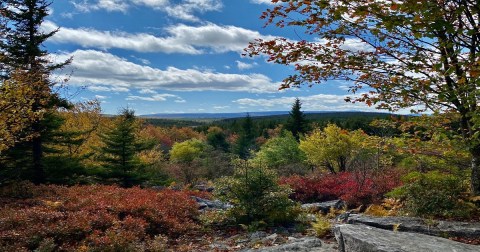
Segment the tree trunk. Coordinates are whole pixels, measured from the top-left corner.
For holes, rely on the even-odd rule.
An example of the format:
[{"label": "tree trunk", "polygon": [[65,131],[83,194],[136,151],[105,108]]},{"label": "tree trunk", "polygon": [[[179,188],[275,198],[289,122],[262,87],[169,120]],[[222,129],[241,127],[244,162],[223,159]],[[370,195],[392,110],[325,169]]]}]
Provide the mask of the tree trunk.
[{"label": "tree trunk", "polygon": [[345,172],[346,170],[346,157],[339,157],[338,160],[339,172]]},{"label": "tree trunk", "polygon": [[[33,138],[32,143],[32,151],[33,175],[32,182],[38,185],[46,182],[46,178],[44,168],[42,164],[42,158],[43,154],[42,145],[42,140],[40,135],[38,135]],[[34,132],[38,134],[40,134],[40,122],[35,122],[32,126]]]},{"label": "tree trunk", "polygon": [[333,166],[330,162],[326,161],[325,166],[332,174],[336,174],[336,172]]},{"label": "tree trunk", "polygon": [[471,185],[472,193],[475,195],[480,195],[480,145],[477,145],[471,149],[472,160],[471,161],[471,170],[472,168],[471,175]]}]

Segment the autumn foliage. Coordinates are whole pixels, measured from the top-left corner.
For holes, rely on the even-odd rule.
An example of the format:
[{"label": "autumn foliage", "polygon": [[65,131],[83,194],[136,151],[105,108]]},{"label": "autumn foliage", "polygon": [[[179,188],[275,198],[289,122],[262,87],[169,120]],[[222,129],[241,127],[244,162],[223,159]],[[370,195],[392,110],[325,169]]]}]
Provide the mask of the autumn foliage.
[{"label": "autumn foliage", "polygon": [[22,184],[6,188],[2,188],[0,192],[0,202],[3,207],[0,210],[0,247],[10,251],[34,250],[46,245],[64,251],[70,251],[77,249],[88,251],[121,251],[113,249],[117,247],[126,251],[130,248],[138,248],[142,246],[141,250],[154,251],[154,247],[165,245],[167,237],[175,237],[186,233],[196,228],[197,206],[187,193],[180,191],[173,191],[169,190],[157,191],[137,188],[123,189],[116,186],[75,186],[71,187],[51,186],[34,186],[30,184]]},{"label": "autumn foliage", "polygon": [[357,172],[345,172],[334,174],[323,174],[307,176],[300,176],[296,175],[280,179],[280,183],[289,185],[295,192],[290,196],[295,200],[305,202],[318,202],[331,200],[340,198],[352,206],[356,205],[372,203],[382,198],[384,194],[401,185],[399,181],[400,174],[394,171],[390,171],[389,173],[377,174]]}]

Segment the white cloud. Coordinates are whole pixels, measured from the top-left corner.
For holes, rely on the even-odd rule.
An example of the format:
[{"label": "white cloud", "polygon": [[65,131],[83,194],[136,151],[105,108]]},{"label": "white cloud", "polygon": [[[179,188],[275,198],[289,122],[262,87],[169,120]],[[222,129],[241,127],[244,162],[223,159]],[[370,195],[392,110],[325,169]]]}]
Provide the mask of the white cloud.
[{"label": "white cloud", "polygon": [[157,92],[151,89],[145,88],[146,89],[141,89],[139,92],[139,93],[144,94],[156,94]]},{"label": "white cloud", "polygon": [[148,97],[144,96],[129,96],[125,99],[128,100],[134,100],[153,101],[167,101],[167,99],[172,98],[174,98],[178,100],[183,100],[182,98],[176,95],[170,94],[155,94],[153,95]]},{"label": "white cloud", "polygon": [[105,52],[90,50],[78,50],[74,52],[56,55],[54,56],[59,62],[73,56],[73,62],[64,70],[68,73],[73,72],[71,77],[69,83],[73,85],[82,85],[93,91],[127,91],[131,89],[156,90],[161,89],[179,91],[226,91],[260,93],[269,93],[278,92],[279,82],[274,82],[268,77],[262,74],[230,74],[192,69],[180,69],[173,67],[168,67],[165,69],[160,69],[136,64],[114,55]]},{"label": "white cloud", "polygon": [[[349,95],[347,95],[315,94],[317,95],[298,97],[301,100],[303,109],[313,111],[360,111],[378,111],[373,107],[369,107],[362,103],[351,103],[345,102],[345,98]],[[265,108],[284,109],[289,110],[297,97],[280,97],[281,98],[263,99],[258,99],[246,98],[235,100],[234,102],[242,106]]]},{"label": "white cloud", "polygon": [[95,95],[95,99],[102,100],[108,98],[107,96],[97,95]]},{"label": "white cloud", "polygon": [[[112,48],[116,48],[142,52],[182,53],[187,54],[200,54],[205,53],[205,50],[221,53],[230,51],[241,52],[247,47],[249,42],[259,38],[268,39],[273,39],[273,36],[262,36],[259,32],[234,26],[221,26],[210,23],[199,26],[190,26],[182,24],[165,28],[169,36],[161,37],[157,37],[153,35],[144,33],[134,33],[136,34],[122,32],[100,31],[88,28],[62,28],[48,41],[56,43],[75,44],[87,48],[96,48],[104,50]],[[57,29],[57,25],[49,20],[43,23],[42,29],[47,32]]]},{"label": "white cloud", "polygon": [[131,91],[127,88],[123,87],[112,87],[104,86],[92,85],[87,87],[90,91],[101,92],[127,92]]},{"label": "white cloud", "polygon": [[272,3],[272,0],[250,0],[250,2],[257,4],[267,4],[272,5],[275,3]]},{"label": "white cloud", "polygon": [[140,62],[145,65],[150,65],[151,63],[149,60],[137,57],[133,55],[130,56],[130,57]]},{"label": "white cloud", "polygon": [[239,70],[243,70],[250,69],[257,65],[257,63],[255,62],[250,64],[248,63],[242,62],[237,60],[236,63],[237,63],[237,67]]},{"label": "white cloud", "polygon": [[168,15],[183,20],[197,22],[201,20],[193,14],[197,12],[202,13],[208,11],[219,11],[222,7],[222,2],[219,0],[185,0],[180,3],[181,4],[166,6],[165,10]]},{"label": "white cloud", "polygon": [[[355,52],[360,51],[373,51],[374,49],[372,46],[364,42],[360,39],[356,38],[347,38],[341,46],[340,48],[344,50],[347,50]],[[326,39],[321,38],[323,39],[315,39],[315,43],[316,42],[323,45],[327,44],[329,41]]]},{"label": "white cloud", "polygon": [[83,12],[87,12],[93,10],[106,9],[104,10],[111,11],[115,11],[126,12],[127,10],[130,6],[128,2],[129,1],[121,0],[100,0],[92,1],[86,0],[80,1],[76,0],[78,1],[72,1],[72,3],[76,9]]},{"label": "white cloud", "polygon": [[197,13],[203,13],[209,11],[218,11],[223,7],[221,0],[183,0],[178,3],[173,3],[167,0],[76,0],[71,2],[78,11],[85,12],[100,10],[104,10],[112,12],[122,12],[126,13],[130,8],[137,7],[148,7],[156,10],[165,12],[170,16],[179,19],[196,22],[201,20],[194,15]]}]

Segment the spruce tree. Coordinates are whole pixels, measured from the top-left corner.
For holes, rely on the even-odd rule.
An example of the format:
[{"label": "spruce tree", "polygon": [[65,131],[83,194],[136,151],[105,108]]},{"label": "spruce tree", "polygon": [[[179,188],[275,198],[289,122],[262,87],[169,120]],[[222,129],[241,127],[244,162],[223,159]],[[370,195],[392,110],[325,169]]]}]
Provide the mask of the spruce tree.
[{"label": "spruce tree", "polygon": [[249,156],[250,152],[250,151],[254,146],[255,135],[254,134],[253,122],[248,112],[245,118],[242,123],[242,127],[239,138],[238,139],[236,143],[234,153],[238,155],[239,155],[240,158],[245,159]]},{"label": "spruce tree", "polygon": [[[28,95],[28,99],[32,100],[31,111],[35,114],[40,114],[54,110],[59,107],[65,107],[68,103],[52,91],[52,86],[55,84],[50,81],[50,76],[51,72],[62,67],[70,61],[59,64],[53,64],[48,59],[48,52],[42,48],[43,43],[49,38],[54,35],[56,31],[45,33],[40,30],[40,27],[48,13],[49,2],[45,0],[4,0],[0,5],[0,33],[2,36],[0,40],[0,76],[2,80],[8,80],[13,72],[23,72],[28,76],[27,85],[31,85],[31,91]],[[32,171],[31,179],[35,184],[44,183],[46,179],[44,167],[42,162],[43,154],[43,139],[42,134],[49,130],[48,122],[37,119],[26,130],[34,137],[27,143],[22,143],[22,145],[29,145]]]},{"label": "spruce tree", "polygon": [[105,133],[100,135],[100,137],[104,145],[98,149],[100,152],[100,160],[107,171],[107,176],[116,179],[124,187],[129,187],[138,182],[138,169],[142,167],[142,164],[137,157],[138,153],[143,150],[148,149],[151,145],[147,143],[138,141],[135,134],[137,130],[136,124],[136,120],[134,115],[134,111],[125,108],[121,113],[116,122],[116,126]]},{"label": "spruce tree", "polygon": [[301,101],[297,98],[296,98],[294,103],[293,103],[291,111],[289,113],[290,116],[285,127],[285,129],[291,132],[297,141],[299,141],[300,135],[306,133],[308,130],[308,122],[305,117],[305,115],[301,110],[301,105],[302,105]]}]

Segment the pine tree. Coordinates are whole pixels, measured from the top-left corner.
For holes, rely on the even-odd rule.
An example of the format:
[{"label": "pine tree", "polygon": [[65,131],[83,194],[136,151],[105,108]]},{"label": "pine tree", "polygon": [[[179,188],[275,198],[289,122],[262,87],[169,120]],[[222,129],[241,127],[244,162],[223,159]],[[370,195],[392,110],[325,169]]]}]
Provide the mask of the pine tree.
[{"label": "pine tree", "polygon": [[308,122],[305,117],[305,115],[301,110],[301,106],[302,104],[298,98],[296,98],[291,110],[289,113],[290,116],[286,125],[285,126],[286,129],[291,132],[296,139],[299,142],[300,134],[305,134],[308,130]]},{"label": "pine tree", "polygon": [[138,169],[142,167],[142,163],[138,160],[137,155],[140,151],[150,148],[152,146],[147,143],[138,141],[135,134],[137,130],[136,124],[136,120],[134,115],[134,111],[125,108],[121,113],[116,122],[116,126],[100,136],[104,146],[98,149],[101,153],[100,159],[107,170],[108,176],[119,180],[123,187],[129,187],[136,183],[138,178]]},{"label": "pine tree", "polygon": [[[36,115],[46,112],[54,110],[59,107],[66,106],[67,102],[54,93],[51,88],[54,84],[49,79],[51,72],[64,66],[69,63],[69,61],[59,64],[52,64],[48,59],[48,52],[41,47],[45,41],[56,33],[56,31],[45,33],[40,30],[41,25],[48,13],[48,8],[51,3],[44,0],[4,0],[0,5],[0,33],[2,37],[0,40],[0,79],[5,80],[10,79],[12,72],[23,72],[30,78],[24,82],[32,88],[27,98],[31,100],[31,112]],[[46,182],[45,171],[42,163],[43,153],[43,147],[42,134],[49,130],[48,124],[36,118],[28,129],[33,137],[28,143],[31,149],[32,175],[32,181],[37,184]]]},{"label": "pine tree", "polygon": [[255,137],[254,133],[253,122],[249,114],[247,112],[247,115],[243,121],[241,130],[240,135],[236,143],[234,153],[238,155],[239,155],[240,158],[245,159],[249,156],[250,152],[250,151],[254,146],[254,141]]}]

